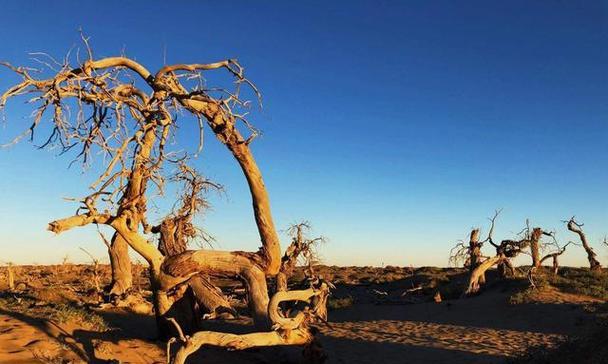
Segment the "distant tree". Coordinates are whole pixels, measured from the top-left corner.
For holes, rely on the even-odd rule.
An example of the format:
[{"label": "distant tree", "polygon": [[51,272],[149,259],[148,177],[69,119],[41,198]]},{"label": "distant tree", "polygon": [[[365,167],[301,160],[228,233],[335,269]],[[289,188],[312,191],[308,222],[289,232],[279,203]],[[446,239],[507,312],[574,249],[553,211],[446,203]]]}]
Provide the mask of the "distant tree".
[{"label": "distant tree", "polygon": [[597,260],[597,256],[593,249],[589,244],[586,236],[582,229],[584,224],[576,222],[574,215],[572,218],[565,222],[567,226],[568,230],[577,234],[581,242],[581,243],[587,254],[587,258],[589,262],[591,271],[597,272],[601,272],[601,263]]},{"label": "distant tree", "polygon": [[[464,266],[469,268],[469,280],[464,295],[476,294],[486,282],[485,274],[492,266],[497,266],[497,270],[500,277],[505,278],[516,274],[511,260],[529,248],[532,259],[532,265],[529,273],[530,283],[534,284],[533,276],[536,269],[540,267],[545,260],[553,259],[553,271],[557,273],[559,256],[564,253],[568,244],[560,247],[553,234],[545,232],[540,228],[530,229],[528,221],[526,227],[519,234],[518,239],[509,239],[503,240],[499,243],[495,243],[493,236],[496,220],[501,211],[497,210],[492,218],[487,238],[483,241],[479,241],[479,229],[472,229],[470,236],[469,243],[460,242],[452,249],[449,260],[457,266],[459,262],[463,262]],[[495,255],[488,257],[482,255],[481,249],[486,241],[495,248]],[[555,249],[544,257],[540,256],[540,250],[549,246],[552,245]],[[553,237],[553,244],[546,244],[540,241],[543,235]]]},{"label": "distant tree", "polygon": [[[81,199],[81,205],[75,215],[50,222],[48,229],[56,234],[88,224],[108,225],[115,231],[111,244],[118,257],[126,258],[126,246],[132,248],[147,261],[160,333],[163,337],[178,336],[183,344],[174,362],[183,362],[189,354],[204,344],[241,349],[254,346],[283,345],[289,344],[306,345],[313,342],[313,332],[307,325],[325,314],[325,299],[329,286],[320,280],[312,280],[309,289],[276,292],[270,300],[266,277],[276,277],[282,268],[280,242],[273,222],[268,195],[258,166],[249,147],[258,132],[246,118],[250,103],[240,96],[246,88],[259,98],[259,91],[244,75],[243,69],[236,60],[230,59],[208,64],[184,64],[166,65],[153,74],[140,63],[124,56],[95,59],[85,37],[86,59],[80,62],[78,53],[59,62],[50,57],[42,62],[54,73],[50,78],[35,78],[33,69],[3,64],[21,77],[21,81],[0,96],[0,107],[4,107],[8,99],[27,94],[30,102],[37,104],[31,127],[14,142],[43,128],[47,112],[52,113],[48,139],[41,145],[57,147],[63,154],[76,149],[77,160],[89,165],[92,155],[102,154],[106,160],[103,171],[91,187],[93,192]],[[262,246],[257,252],[202,250],[184,250],[184,239],[194,236],[191,217],[203,204],[200,195],[208,185],[189,165],[189,154],[168,148],[178,126],[187,122],[188,118],[178,120],[177,115],[191,115],[198,123],[200,134],[199,152],[202,147],[205,122],[221,143],[225,145],[239,164],[248,184],[252,200],[254,216]],[[206,283],[209,277],[227,277],[242,280],[247,290],[249,306],[254,323],[260,332],[248,335],[230,335],[225,333],[201,332],[188,336],[183,334],[179,315],[174,314],[174,305],[182,300],[187,287],[201,277]],[[148,223],[148,201],[153,190],[162,191],[171,168],[179,170],[173,181],[186,181],[189,186],[182,190],[182,207],[170,214],[156,227]],[[204,82],[204,74],[214,70],[225,70],[234,80],[233,88],[213,87]],[[309,301],[308,309],[289,316],[281,312],[280,303],[287,301]],[[113,257],[114,272],[128,275],[127,264]],[[152,233],[160,235],[160,247],[153,246],[144,233]],[[116,291],[124,291],[131,284],[126,277],[116,279],[125,285]],[[213,285],[207,284],[200,289],[218,292]],[[243,125],[250,133],[246,138],[239,129]],[[74,58],[78,64],[71,66]]]},{"label": "distant tree", "polygon": [[559,257],[565,252],[568,245],[573,243],[569,242],[562,246],[555,240],[554,234],[549,234],[553,239],[552,245],[554,249],[550,252],[540,259],[539,266],[541,266],[547,260],[551,259],[552,263],[552,272],[555,276],[558,272],[559,268]]},{"label": "distant tree", "polygon": [[477,275],[475,281],[475,283],[478,287],[485,284],[485,273],[488,268],[479,270],[480,266],[490,257],[483,256],[482,251],[483,245],[487,242],[491,240],[494,231],[495,221],[502,210],[497,210],[494,215],[490,220],[491,223],[487,238],[480,242],[480,229],[476,228],[472,229],[469,235],[468,242],[459,241],[450,253],[450,263],[456,266],[461,264],[468,269],[471,276],[477,269]]}]

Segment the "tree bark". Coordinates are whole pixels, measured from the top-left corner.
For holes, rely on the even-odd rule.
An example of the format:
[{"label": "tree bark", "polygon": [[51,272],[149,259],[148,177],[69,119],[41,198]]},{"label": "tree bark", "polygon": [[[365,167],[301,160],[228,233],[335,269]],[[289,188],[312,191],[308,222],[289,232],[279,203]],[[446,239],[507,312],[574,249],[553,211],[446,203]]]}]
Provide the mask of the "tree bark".
[{"label": "tree bark", "polygon": [[[184,283],[180,285],[180,289],[174,289],[171,293],[166,295],[169,302],[170,307],[160,307],[164,303],[160,299],[156,301],[157,306],[154,312],[158,312],[157,321],[161,337],[168,338],[174,336],[174,326],[168,324],[167,319],[173,318],[186,333],[190,334],[200,329],[200,321],[204,318],[214,318],[223,312],[228,312],[236,316],[236,312],[231,306],[229,302],[220,289],[214,286],[206,274],[202,273],[193,276]],[[165,257],[173,257],[185,252],[187,248],[187,239],[186,234],[183,230],[193,217],[189,214],[184,216],[170,216],[164,219],[161,224],[152,228],[152,233],[159,233],[159,249]],[[161,275],[155,279],[162,279]]]},{"label": "tree bark", "polygon": [[227,298],[219,288],[213,285],[208,277],[202,275],[198,275],[191,278],[188,282],[189,287],[192,291],[192,293],[196,302],[199,307],[196,311],[202,313],[201,318],[214,318],[223,313],[229,313],[234,316],[237,316],[237,313],[231,305]]},{"label": "tree bark", "polygon": [[474,294],[478,292],[481,286],[480,280],[485,276],[485,272],[490,268],[496,264],[502,263],[505,258],[499,255],[497,255],[487,259],[477,266],[471,273],[469,280],[468,286],[463,295],[470,295]]},{"label": "tree bark", "polygon": [[[469,270],[471,274],[482,262],[481,245],[479,241],[479,229],[473,229],[470,234],[469,247],[470,256],[469,259]],[[478,278],[478,284],[481,285],[485,284],[485,271],[480,273],[480,275]]]},{"label": "tree bark", "polygon": [[128,252],[128,243],[118,233],[114,233],[109,247],[108,248],[110,260],[112,280],[108,289],[108,293],[111,295],[121,296],[128,292],[132,286],[132,268],[130,258]]},{"label": "tree bark", "polygon": [[567,224],[567,228],[578,235],[580,239],[584,249],[585,249],[590,266],[591,271],[597,272],[601,272],[601,265],[597,259],[596,254],[593,250],[588,243],[586,236],[580,227],[584,224],[578,224],[572,217]]},{"label": "tree bark", "polygon": [[541,264],[540,255],[539,248],[540,250],[540,240],[542,233],[542,229],[538,228],[534,228],[530,240],[530,248],[532,260],[532,266],[535,268],[539,268]]},{"label": "tree bark", "polygon": [[[235,124],[235,120],[223,110],[219,104],[190,98],[178,99],[184,107],[194,113],[203,115],[219,140],[226,145],[240,166],[246,178],[251,194],[254,217],[262,243],[259,253],[263,260],[263,268],[270,277],[276,275],[280,269],[281,257],[280,242],[273,221],[268,194],[260,171],[246,140],[241,135]],[[186,94],[186,90],[176,84],[174,91],[178,94]]]},{"label": "tree bark", "polygon": [[558,255],[554,255],[552,258],[552,271],[554,275],[557,275],[558,273],[559,268]]},{"label": "tree bark", "polygon": [[[146,200],[145,195],[146,187],[149,177],[149,172],[146,164],[149,158],[156,139],[155,128],[149,127],[144,134],[143,140],[133,161],[133,165],[125,191],[121,197],[119,203],[118,216],[129,210],[128,225],[133,234],[137,234],[140,225],[144,218],[146,211]],[[112,273],[112,281],[110,293],[120,295],[124,294],[132,285],[132,279],[131,264],[128,252],[128,242],[125,236],[116,232],[113,236],[109,250]]]},{"label": "tree bark", "polygon": [[515,270],[512,264],[509,259],[505,258],[505,259],[501,260],[497,267],[498,274],[501,279],[504,279],[509,278],[515,276]]},{"label": "tree bark", "polygon": [[[239,335],[234,334],[205,331],[198,332],[191,336],[186,336],[179,332],[177,338],[182,342],[182,346],[178,349],[172,363],[177,364],[184,364],[188,356],[195,352],[202,346],[206,345],[222,347],[235,350],[242,350],[246,348],[290,345],[310,345],[314,339],[313,332],[309,329],[310,313],[315,313],[325,302],[327,285],[317,290],[311,289],[296,291],[277,292],[268,303],[267,311],[274,330],[270,331]],[[296,301],[312,303],[315,298],[321,299],[322,305],[318,301],[310,311],[300,311],[293,317],[284,317],[280,310],[279,306],[282,302],[291,301]]]},{"label": "tree bark", "polygon": [[263,332],[258,332],[240,335],[235,334],[206,331],[201,331],[196,333],[191,337],[186,339],[186,344],[178,350],[172,362],[174,364],[184,364],[189,356],[205,345],[221,347],[234,350],[242,350],[250,348],[261,347],[295,345],[305,345],[310,343],[314,339],[309,329],[297,329],[282,333],[277,331]]},{"label": "tree bark", "polygon": [[10,291],[14,291],[15,289],[15,276],[13,267],[11,263],[10,262],[7,266],[7,273],[8,287]]}]

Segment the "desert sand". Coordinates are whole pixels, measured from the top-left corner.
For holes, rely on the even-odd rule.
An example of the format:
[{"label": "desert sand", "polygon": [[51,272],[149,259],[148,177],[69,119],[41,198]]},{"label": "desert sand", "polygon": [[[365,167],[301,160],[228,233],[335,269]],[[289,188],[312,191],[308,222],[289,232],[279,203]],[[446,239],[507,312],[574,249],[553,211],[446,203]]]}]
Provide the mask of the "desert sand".
[{"label": "desert sand", "polygon": [[[402,304],[374,304],[369,284],[358,283],[351,285],[339,284],[337,291],[342,294],[347,290],[358,295],[353,305],[330,311],[328,327],[320,326],[320,338],[330,363],[373,363],[381,356],[384,363],[500,363],[534,346],[551,346],[570,335],[584,332],[594,320],[584,307],[602,302],[598,299],[551,290],[538,295],[535,303],[509,304],[510,291],[493,286],[478,297],[444,300],[440,304],[420,296],[420,303]],[[83,362],[166,363],[165,345],[155,339],[155,320],[150,313],[133,313],[131,309],[106,306],[90,308],[110,326],[106,331],[97,329],[85,319],[61,319],[45,313],[48,306],[54,303],[84,307],[82,302],[75,301],[78,284],[53,284],[51,289],[37,289],[37,298],[18,302],[14,297],[27,296],[27,287],[22,294],[4,295],[0,312],[0,363],[78,363]],[[263,363],[284,362],[299,359],[300,350],[296,348],[273,348],[231,352],[218,348],[204,348],[189,362],[214,363]],[[231,320],[206,322],[207,327],[214,329],[220,327],[237,332],[250,330],[248,318],[243,317]],[[378,284],[373,287],[399,291],[399,281]],[[32,281],[26,285],[40,286],[40,281]],[[68,281],[77,279],[72,274]]]}]

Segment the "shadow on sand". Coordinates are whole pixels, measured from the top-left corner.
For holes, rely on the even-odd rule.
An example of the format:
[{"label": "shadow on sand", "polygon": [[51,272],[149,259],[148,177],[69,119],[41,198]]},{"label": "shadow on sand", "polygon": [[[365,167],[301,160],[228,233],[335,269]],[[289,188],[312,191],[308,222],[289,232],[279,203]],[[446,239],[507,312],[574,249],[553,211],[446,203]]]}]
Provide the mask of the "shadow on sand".
[{"label": "shadow on sand", "polygon": [[[483,363],[502,362],[507,355],[524,350],[531,342],[540,345],[548,344],[564,335],[579,330],[586,315],[578,306],[563,304],[545,304],[509,305],[507,301],[508,294],[496,289],[492,289],[477,297],[449,301],[438,304],[429,302],[409,305],[390,305],[358,304],[348,308],[330,312],[331,328],[321,328],[321,342],[326,350],[330,363],[371,363],[381,361],[385,363]],[[9,316],[40,329],[47,336],[68,348],[85,362],[96,363],[109,362],[96,356],[96,349],[100,343],[109,343],[122,346],[126,351],[155,349],[156,354],[140,360],[151,363],[164,361],[165,344],[155,340],[156,331],[154,316],[114,311],[96,311],[110,326],[118,329],[102,332],[78,329],[70,332],[51,321],[0,308],[0,314]],[[301,348],[268,348],[249,350],[242,352],[229,352],[220,348],[205,348],[191,358],[191,362],[218,363],[282,363],[297,362],[301,357]],[[252,331],[246,318],[232,321],[205,321],[205,330],[241,333]]]}]

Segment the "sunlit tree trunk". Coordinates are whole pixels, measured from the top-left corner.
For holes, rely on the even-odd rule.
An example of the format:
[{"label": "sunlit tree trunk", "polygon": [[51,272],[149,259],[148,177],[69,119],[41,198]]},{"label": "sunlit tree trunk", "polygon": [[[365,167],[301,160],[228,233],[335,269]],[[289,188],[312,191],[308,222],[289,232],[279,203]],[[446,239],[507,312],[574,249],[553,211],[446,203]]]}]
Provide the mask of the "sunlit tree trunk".
[{"label": "sunlit tree trunk", "polygon": [[[481,245],[479,239],[479,229],[473,229],[470,234],[469,247],[470,256],[469,270],[471,274],[482,262]],[[476,279],[479,285],[483,285],[486,281],[485,276],[485,271],[482,271]]]},{"label": "sunlit tree trunk", "polygon": [[[157,322],[161,339],[174,336],[174,326],[167,323],[167,318],[173,318],[184,331],[189,334],[194,332],[201,328],[200,323],[203,318],[213,318],[224,311],[236,316],[236,312],[231,306],[228,300],[219,289],[213,285],[208,277],[201,273],[190,278],[176,289],[172,289],[170,294],[163,292],[157,293],[154,302]],[[159,226],[152,228],[152,233],[159,233],[159,249],[165,257],[177,256],[187,251],[187,236],[191,221],[194,211],[186,210],[185,215],[171,216],[164,219]],[[162,276],[155,276],[156,286],[161,287]]]},{"label": "sunlit tree trunk", "polygon": [[12,263],[8,263],[7,268],[7,282],[9,290],[11,291],[15,290],[15,275]]},{"label": "sunlit tree trunk", "polygon": [[569,220],[567,224],[567,228],[578,235],[585,250],[587,254],[587,256],[590,266],[591,271],[597,272],[601,272],[601,263],[597,260],[597,256],[593,249],[588,243],[586,236],[582,229],[583,223],[580,224],[575,221],[574,217]]},{"label": "sunlit tree trunk", "polygon": [[535,268],[539,268],[541,264],[540,249],[540,240],[542,233],[542,229],[538,228],[534,228],[531,235],[530,240],[530,248],[532,260],[532,266]]},{"label": "sunlit tree trunk", "polygon": [[132,270],[130,258],[128,252],[128,244],[119,234],[114,233],[108,249],[109,253],[111,270],[111,277],[112,279],[108,291],[110,295],[122,296],[130,290],[132,286]]}]

